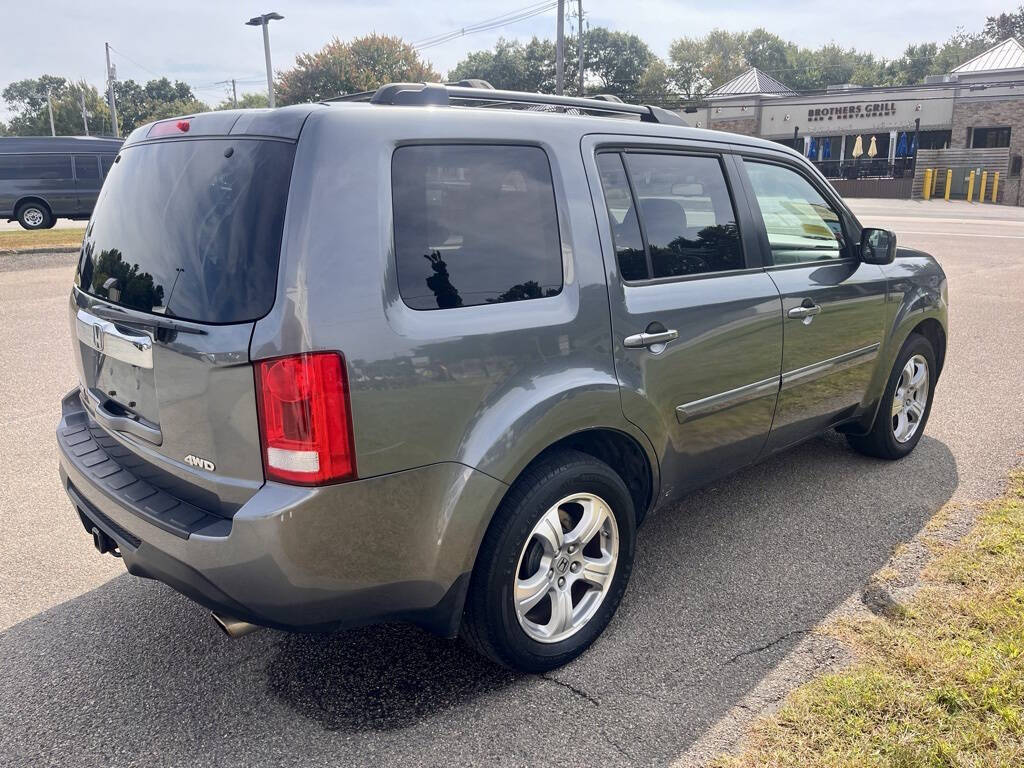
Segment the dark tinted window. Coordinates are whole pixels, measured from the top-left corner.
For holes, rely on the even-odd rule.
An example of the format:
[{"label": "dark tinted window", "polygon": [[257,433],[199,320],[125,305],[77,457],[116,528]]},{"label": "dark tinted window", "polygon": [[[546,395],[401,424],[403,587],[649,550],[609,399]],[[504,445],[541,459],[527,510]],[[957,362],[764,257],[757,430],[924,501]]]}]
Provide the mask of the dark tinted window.
[{"label": "dark tinted window", "polygon": [[274,303],[284,217],[295,145],[277,141],[223,139],[161,142],[125,148],[102,188],[86,235],[76,283],[90,293],[133,308],[203,322],[222,323],[250,321],[266,314]]},{"label": "dark tinted window", "polygon": [[102,155],[101,158],[102,172],[104,179],[109,172],[116,158],[116,155]]},{"label": "dark tinted window", "polygon": [[[720,162],[717,158],[662,154],[630,154],[624,156],[637,199],[644,234],[646,238],[654,277],[659,278],[741,269],[745,266],[733,207]],[[626,216],[636,215],[632,210]]]},{"label": "dark tinted window", "polygon": [[638,221],[633,205],[633,200],[620,155],[609,153],[604,153],[597,156],[597,160],[606,204],[611,222],[614,242],[621,276],[626,280],[641,280],[649,277],[649,271]]},{"label": "dark tinted window", "polygon": [[977,128],[973,129],[972,144],[972,148],[1001,148],[1008,147],[1010,142],[1010,127],[998,127],[996,128]]},{"label": "dark tinted window", "polygon": [[14,154],[0,155],[0,179],[17,180],[51,180],[56,179],[67,180],[72,179],[71,158],[69,154],[61,154]]},{"label": "dark tinted window", "polygon": [[406,304],[415,309],[440,309],[546,297],[559,293],[562,283],[562,260],[551,174],[545,153],[537,147],[448,145],[402,147],[395,151],[393,163],[394,234],[400,292]]},{"label": "dark tinted window", "polygon": [[76,178],[80,181],[97,180],[100,178],[99,173],[99,167],[97,163],[97,157],[94,155],[75,155],[74,158]]}]

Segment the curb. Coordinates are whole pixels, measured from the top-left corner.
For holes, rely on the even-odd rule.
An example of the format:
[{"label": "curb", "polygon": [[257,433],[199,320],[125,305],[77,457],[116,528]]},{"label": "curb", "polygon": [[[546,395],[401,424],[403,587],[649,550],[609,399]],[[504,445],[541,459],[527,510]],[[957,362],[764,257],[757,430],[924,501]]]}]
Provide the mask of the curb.
[{"label": "curb", "polygon": [[75,246],[64,246],[42,247],[18,249],[0,249],[0,257],[5,256],[40,254],[67,254],[79,252],[81,248],[80,244]]}]

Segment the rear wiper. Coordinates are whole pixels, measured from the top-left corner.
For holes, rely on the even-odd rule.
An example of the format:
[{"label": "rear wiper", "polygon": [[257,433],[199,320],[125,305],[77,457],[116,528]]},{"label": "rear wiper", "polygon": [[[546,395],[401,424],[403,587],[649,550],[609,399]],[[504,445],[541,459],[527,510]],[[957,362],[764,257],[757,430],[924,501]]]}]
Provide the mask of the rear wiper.
[{"label": "rear wiper", "polygon": [[206,335],[207,331],[199,327],[170,318],[157,315],[130,315],[122,309],[106,306],[92,306],[87,310],[97,316],[107,320],[145,327],[150,327],[191,334]]}]

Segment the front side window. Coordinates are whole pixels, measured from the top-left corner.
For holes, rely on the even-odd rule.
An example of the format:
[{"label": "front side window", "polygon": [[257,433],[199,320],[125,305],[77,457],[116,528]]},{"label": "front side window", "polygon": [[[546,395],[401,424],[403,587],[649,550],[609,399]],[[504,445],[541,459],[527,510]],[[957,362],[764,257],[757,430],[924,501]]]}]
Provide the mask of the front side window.
[{"label": "front side window", "polygon": [[99,186],[95,182],[99,181],[99,167],[97,163],[97,157],[94,155],[74,155],[74,159],[76,178],[81,182],[93,182],[93,186]]},{"label": "front side window", "polygon": [[839,215],[809,182],[794,170],[777,165],[746,160],[745,166],[764,221],[771,250],[773,264],[780,265],[842,258],[846,249]]},{"label": "front side window", "polygon": [[392,182],[395,245],[399,290],[405,304],[416,310],[445,309],[556,296],[562,287],[562,257],[551,172],[545,152],[536,146],[437,145],[400,147],[393,155]]},{"label": "front side window", "polygon": [[620,155],[608,153],[597,156],[621,273],[625,280],[666,278],[740,269],[745,266],[735,214],[721,164],[718,158],[665,154],[631,153]]}]

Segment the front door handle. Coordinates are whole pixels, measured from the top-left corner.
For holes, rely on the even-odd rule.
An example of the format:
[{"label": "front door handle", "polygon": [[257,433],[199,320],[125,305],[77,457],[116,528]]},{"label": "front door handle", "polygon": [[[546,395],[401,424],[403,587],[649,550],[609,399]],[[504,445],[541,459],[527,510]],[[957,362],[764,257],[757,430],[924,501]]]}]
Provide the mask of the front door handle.
[{"label": "front door handle", "polygon": [[790,309],[787,314],[789,318],[798,319],[811,319],[822,311],[821,306],[816,304],[810,299],[805,299],[801,305]]},{"label": "front door handle", "polygon": [[623,341],[623,345],[628,348],[649,348],[658,345],[663,345],[678,338],[679,334],[677,330],[668,330],[659,332],[644,332],[627,336]]}]

